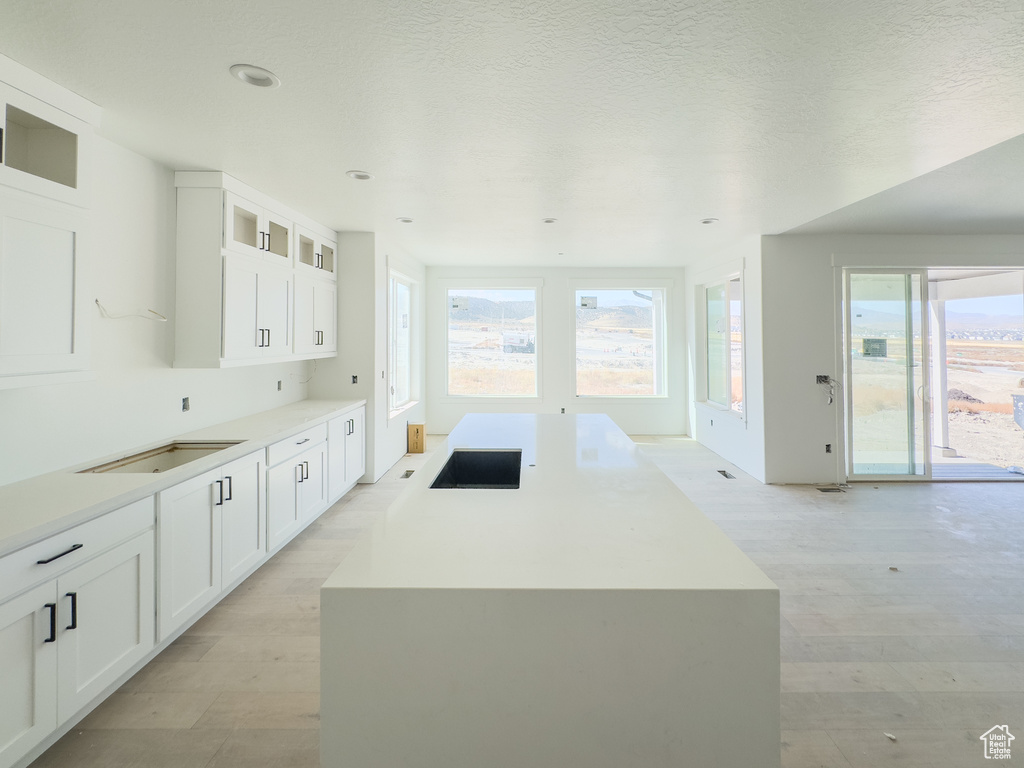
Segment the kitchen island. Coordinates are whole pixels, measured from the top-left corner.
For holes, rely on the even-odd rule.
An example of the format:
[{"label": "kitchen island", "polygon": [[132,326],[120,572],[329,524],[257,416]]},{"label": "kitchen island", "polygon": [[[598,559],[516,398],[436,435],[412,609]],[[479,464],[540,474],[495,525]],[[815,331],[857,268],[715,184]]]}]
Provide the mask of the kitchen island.
[{"label": "kitchen island", "polygon": [[[407,766],[473,768],[483,766],[621,768],[628,766],[779,767],[779,600],[777,587],[604,415],[471,415],[464,418],[406,489],[322,587],[321,765],[357,768]],[[453,451],[461,449],[521,451],[519,488],[429,488]]]}]

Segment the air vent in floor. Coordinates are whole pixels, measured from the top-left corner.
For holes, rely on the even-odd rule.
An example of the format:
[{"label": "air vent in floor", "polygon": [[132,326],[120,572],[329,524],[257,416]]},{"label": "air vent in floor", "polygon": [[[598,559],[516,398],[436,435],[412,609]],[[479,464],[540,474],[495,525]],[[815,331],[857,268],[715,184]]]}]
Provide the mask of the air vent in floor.
[{"label": "air vent in floor", "polygon": [[725,478],[728,479],[735,479],[735,476],[734,476],[727,471],[723,470],[718,470],[717,472]]},{"label": "air vent in floor", "polygon": [[836,487],[819,487],[818,490],[824,493],[842,493],[846,491],[842,488]]},{"label": "air vent in floor", "polygon": [[403,479],[407,479],[413,475],[415,470],[405,470],[404,474],[402,476]]}]

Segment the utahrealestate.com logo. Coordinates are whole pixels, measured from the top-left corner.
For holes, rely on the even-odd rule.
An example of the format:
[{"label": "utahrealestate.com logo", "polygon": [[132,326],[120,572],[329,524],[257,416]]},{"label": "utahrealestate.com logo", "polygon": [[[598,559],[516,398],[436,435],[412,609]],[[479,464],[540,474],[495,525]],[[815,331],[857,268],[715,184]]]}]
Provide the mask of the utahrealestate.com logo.
[{"label": "utahrealestate.com logo", "polygon": [[1007,760],[1011,758],[1011,742],[1016,738],[1010,733],[1007,725],[999,725],[992,728],[980,737],[984,744],[984,755],[985,759],[994,759]]}]

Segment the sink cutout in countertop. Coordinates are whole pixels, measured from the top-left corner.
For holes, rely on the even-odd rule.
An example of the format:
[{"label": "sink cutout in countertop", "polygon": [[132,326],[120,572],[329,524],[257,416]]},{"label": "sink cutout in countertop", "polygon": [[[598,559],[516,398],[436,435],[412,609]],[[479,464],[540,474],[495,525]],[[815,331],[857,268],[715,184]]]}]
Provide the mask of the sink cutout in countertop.
[{"label": "sink cutout in countertop", "polygon": [[152,449],[134,454],[82,470],[77,473],[160,473],[186,464],[238,444],[243,441],[176,441]]},{"label": "sink cutout in countertop", "polygon": [[471,488],[476,489],[518,489],[520,485],[522,449],[455,449],[430,486],[431,489]]}]

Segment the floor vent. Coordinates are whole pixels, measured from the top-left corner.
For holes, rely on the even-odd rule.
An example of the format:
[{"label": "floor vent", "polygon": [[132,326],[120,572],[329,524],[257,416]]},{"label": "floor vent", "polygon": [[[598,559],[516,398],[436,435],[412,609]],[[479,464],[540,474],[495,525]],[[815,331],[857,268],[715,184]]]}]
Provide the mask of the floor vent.
[{"label": "floor vent", "polygon": [[817,489],[824,493],[842,493],[846,491],[842,488],[836,487],[821,487]]},{"label": "floor vent", "polygon": [[413,475],[415,470],[405,470],[404,474],[402,475],[402,479],[407,479]]},{"label": "floor vent", "polygon": [[717,472],[725,478],[728,479],[735,479],[735,476],[734,476],[727,471],[723,470],[718,470]]}]

